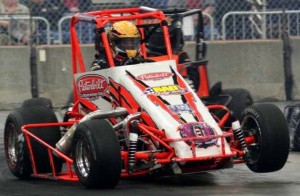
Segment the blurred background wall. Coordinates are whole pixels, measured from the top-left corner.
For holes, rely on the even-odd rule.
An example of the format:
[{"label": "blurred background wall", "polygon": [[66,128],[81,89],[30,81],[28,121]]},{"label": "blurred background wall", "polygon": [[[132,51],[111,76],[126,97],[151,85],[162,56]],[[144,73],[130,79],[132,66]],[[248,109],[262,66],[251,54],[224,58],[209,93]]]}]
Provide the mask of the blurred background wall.
[{"label": "blurred background wall", "polygon": [[[6,13],[1,7],[5,9],[4,1],[0,1],[0,20],[10,22],[9,28],[0,24],[0,64],[1,68],[0,77],[0,109],[11,108],[20,104],[23,100],[31,97],[30,46],[34,46],[36,56],[38,87],[39,96],[45,96],[52,99],[55,105],[60,106],[64,104],[72,87],[71,58],[69,23],[71,16],[75,13],[93,11],[101,9],[128,7],[147,6],[160,9],[182,8],[191,9],[201,9],[204,16],[204,38],[208,44],[209,76],[211,86],[218,81],[222,81],[224,88],[245,88],[250,91],[255,101],[270,99],[285,100],[284,77],[284,49],[291,48],[290,58],[292,71],[292,78],[295,84],[293,88],[293,99],[299,99],[299,92],[300,72],[299,68],[300,59],[299,55],[300,45],[300,1],[295,0],[166,0],[25,0],[19,0],[18,6],[22,6],[22,13]],[[94,26],[90,24],[78,25],[77,31],[82,47],[83,54],[87,57],[85,62],[88,66],[94,57]],[[184,48],[193,59],[195,55],[195,38],[197,21],[193,16],[183,20],[185,26],[184,31],[185,46]],[[288,48],[283,38],[283,34],[290,38]],[[31,43],[26,37],[27,32],[31,33]]]}]

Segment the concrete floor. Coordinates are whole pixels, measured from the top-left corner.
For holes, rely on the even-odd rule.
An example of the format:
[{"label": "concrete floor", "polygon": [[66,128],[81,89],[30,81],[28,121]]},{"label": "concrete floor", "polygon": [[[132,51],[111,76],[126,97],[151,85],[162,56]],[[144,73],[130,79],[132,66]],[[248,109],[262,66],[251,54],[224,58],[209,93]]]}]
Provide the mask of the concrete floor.
[{"label": "concrete floor", "polygon": [[[200,174],[158,178],[151,180],[147,178],[127,179],[121,180],[118,186],[113,190],[88,190],[84,188],[78,183],[70,183],[58,181],[40,180],[32,180],[26,181],[15,178],[10,172],[6,164],[3,146],[3,131],[5,120],[9,111],[0,111],[0,196],[9,196],[13,195],[18,196],[24,195],[28,196],[47,195],[69,195],[76,196],[83,195],[87,196],[94,195],[229,195],[249,195],[298,196],[300,192],[300,152],[290,152],[288,160],[283,169],[279,171],[271,173],[264,173],[260,174],[251,172],[244,164],[236,165],[230,169],[205,172]],[[287,103],[276,103],[282,110]]]}]

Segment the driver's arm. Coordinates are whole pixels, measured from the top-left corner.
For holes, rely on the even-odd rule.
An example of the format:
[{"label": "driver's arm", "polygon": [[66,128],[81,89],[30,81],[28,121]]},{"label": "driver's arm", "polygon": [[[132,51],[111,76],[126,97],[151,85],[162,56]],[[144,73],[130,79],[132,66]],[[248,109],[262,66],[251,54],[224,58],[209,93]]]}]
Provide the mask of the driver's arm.
[{"label": "driver's arm", "polygon": [[91,67],[91,71],[96,71],[102,69],[108,68],[108,63],[103,59],[99,57],[100,56],[96,54],[95,56],[95,60],[92,62]]}]

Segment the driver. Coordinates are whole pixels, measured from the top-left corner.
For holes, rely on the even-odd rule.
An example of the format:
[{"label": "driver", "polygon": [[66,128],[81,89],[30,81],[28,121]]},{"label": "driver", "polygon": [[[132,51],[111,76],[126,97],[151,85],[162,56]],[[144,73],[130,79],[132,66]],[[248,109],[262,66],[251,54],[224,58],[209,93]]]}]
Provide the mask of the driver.
[{"label": "driver", "polygon": [[[139,60],[143,59],[140,52],[141,38],[140,34],[137,27],[132,23],[128,21],[119,21],[114,23],[107,33],[108,37],[108,41],[110,42],[110,46],[112,51],[114,61],[116,66],[127,64],[134,64],[139,63]],[[93,62],[91,66],[92,71],[110,67],[108,65],[105,51],[100,37],[99,35],[96,35],[95,40],[95,48],[97,52],[95,56],[95,60]]]}]

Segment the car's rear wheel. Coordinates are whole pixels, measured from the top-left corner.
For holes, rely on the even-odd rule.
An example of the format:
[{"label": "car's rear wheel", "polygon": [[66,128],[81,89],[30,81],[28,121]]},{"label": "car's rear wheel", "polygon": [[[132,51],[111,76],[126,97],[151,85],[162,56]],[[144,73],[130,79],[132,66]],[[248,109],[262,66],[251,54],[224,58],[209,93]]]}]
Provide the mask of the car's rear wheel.
[{"label": "car's rear wheel", "polygon": [[[292,139],[293,149],[295,151],[300,151],[300,123],[298,123],[295,129],[295,131],[294,135]],[[298,120],[300,120],[299,118]]]},{"label": "car's rear wheel", "polygon": [[284,166],[287,160],[289,152],[289,134],[287,124],[283,114],[278,107],[272,104],[257,104],[247,108],[242,114],[242,129],[244,132],[245,137],[254,136],[255,142],[249,145],[248,146],[249,153],[246,159],[246,163],[250,170],[260,173],[263,172],[271,172],[279,170]]},{"label": "car's rear wheel", "polygon": [[68,96],[68,99],[65,105],[66,107],[70,107],[74,102],[74,95],[73,91],[71,91]]},{"label": "car's rear wheel", "polygon": [[253,104],[253,102],[252,98],[250,94],[246,89],[238,88],[236,89],[224,89],[222,92],[223,95],[227,95],[231,97],[231,99],[227,106],[233,113],[233,114],[237,119],[241,119],[241,115],[244,110],[249,106]]},{"label": "car's rear wheel", "polygon": [[[30,177],[33,171],[27,143],[21,128],[25,124],[58,122],[54,113],[50,108],[40,105],[37,106],[17,108],[11,112],[8,116],[6,120],[4,131],[4,145],[6,158],[8,166],[11,172],[17,177],[21,178],[21,179]],[[35,140],[34,139],[30,139],[35,160],[36,169],[38,173],[48,173],[52,171],[51,168],[48,154],[47,149]],[[47,127],[43,128],[30,128],[29,131],[34,134],[41,139],[52,146],[54,146],[61,136],[60,131],[58,127]],[[62,162],[54,157],[54,160],[56,172],[60,171],[62,167]]]},{"label": "car's rear wheel", "polygon": [[47,98],[43,97],[38,97],[40,98],[33,98],[25,100],[22,104],[22,107],[30,107],[40,105],[48,107],[52,109],[53,109],[53,105],[51,100]]},{"label": "car's rear wheel", "polygon": [[75,131],[73,142],[73,151],[74,167],[77,174],[81,183],[88,188],[101,188],[105,189],[110,188],[114,188],[118,183],[120,178],[121,172],[121,163],[120,146],[116,135],[111,125],[108,121],[104,120],[89,120],[79,124]]}]

